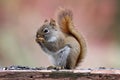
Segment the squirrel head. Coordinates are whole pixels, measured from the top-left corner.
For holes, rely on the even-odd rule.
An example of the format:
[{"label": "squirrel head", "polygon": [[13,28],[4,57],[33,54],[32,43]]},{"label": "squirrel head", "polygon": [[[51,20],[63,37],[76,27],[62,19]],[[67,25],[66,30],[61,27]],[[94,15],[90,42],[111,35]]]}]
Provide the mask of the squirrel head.
[{"label": "squirrel head", "polygon": [[45,20],[43,25],[38,29],[36,36],[36,40],[39,44],[39,42],[44,42],[42,43],[47,42],[54,42],[56,40],[59,33],[59,29],[56,25],[56,24],[55,20],[51,19],[50,18],[50,22],[47,20]]}]

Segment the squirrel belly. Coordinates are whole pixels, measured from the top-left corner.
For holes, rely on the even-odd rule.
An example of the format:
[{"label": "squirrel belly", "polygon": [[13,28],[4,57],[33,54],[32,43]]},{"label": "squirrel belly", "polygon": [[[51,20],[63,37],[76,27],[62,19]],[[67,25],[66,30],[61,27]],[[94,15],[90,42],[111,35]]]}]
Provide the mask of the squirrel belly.
[{"label": "squirrel belly", "polygon": [[61,49],[56,53],[54,55],[50,55],[49,57],[52,63],[56,66],[62,67],[66,68],[67,60],[68,56],[70,52],[70,47],[69,46],[65,46],[65,47]]}]

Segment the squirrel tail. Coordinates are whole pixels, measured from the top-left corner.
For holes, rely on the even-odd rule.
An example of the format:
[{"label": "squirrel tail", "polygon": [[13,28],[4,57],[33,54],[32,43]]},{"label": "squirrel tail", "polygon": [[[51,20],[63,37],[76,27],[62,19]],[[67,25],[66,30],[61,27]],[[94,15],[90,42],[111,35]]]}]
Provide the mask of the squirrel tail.
[{"label": "squirrel tail", "polygon": [[[62,31],[66,33],[70,33],[69,29],[69,25],[71,25],[72,24],[73,20],[72,22],[73,18],[73,14],[72,11],[71,11],[67,9],[60,8],[60,9],[57,13],[57,20],[60,27]],[[71,26],[71,27],[72,27],[73,26]]]},{"label": "squirrel tail", "polygon": [[86,49],[86,43],[82,35],[74,28],[73,21],[73,14],[71,10],[67,9],[63,9],[59,10],[59,11],[57,15],[58,23],[62,31],[68,34],[70,34],[74,36],[79,43],[80,45],[80,53],[75,65],[76,66],[78,66],[81,61],[82,63],[82,59],[83,59],[85,55],[87,50]]}]

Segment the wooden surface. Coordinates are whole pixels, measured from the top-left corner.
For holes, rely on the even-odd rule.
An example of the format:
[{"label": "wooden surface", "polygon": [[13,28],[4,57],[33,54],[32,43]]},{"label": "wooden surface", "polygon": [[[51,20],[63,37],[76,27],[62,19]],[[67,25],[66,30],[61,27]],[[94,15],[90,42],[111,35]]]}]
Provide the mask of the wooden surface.
[{"label": "wooden surface", "polygon": [[58,70],[60,71],[54,70],[0,70],[0,80],[120,80],[120,70],[109,70],[105,69],[107,70]]}]

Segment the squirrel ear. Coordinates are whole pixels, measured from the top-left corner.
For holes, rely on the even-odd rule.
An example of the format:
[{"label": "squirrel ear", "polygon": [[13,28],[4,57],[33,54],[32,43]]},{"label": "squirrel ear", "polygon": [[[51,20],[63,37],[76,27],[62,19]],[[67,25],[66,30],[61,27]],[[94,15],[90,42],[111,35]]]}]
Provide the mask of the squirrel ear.
[{"label": "squirrel ear", "polygon": [[50,25],[51,25],[53,29],[57,30],[57,28],[55,20],[51,18],[50,21]]},{"label": "squirrel ear", "polygon": [[56,24],[55,20],[51,18],[50,21],[50,25],[51,25],[55,26]]}]

